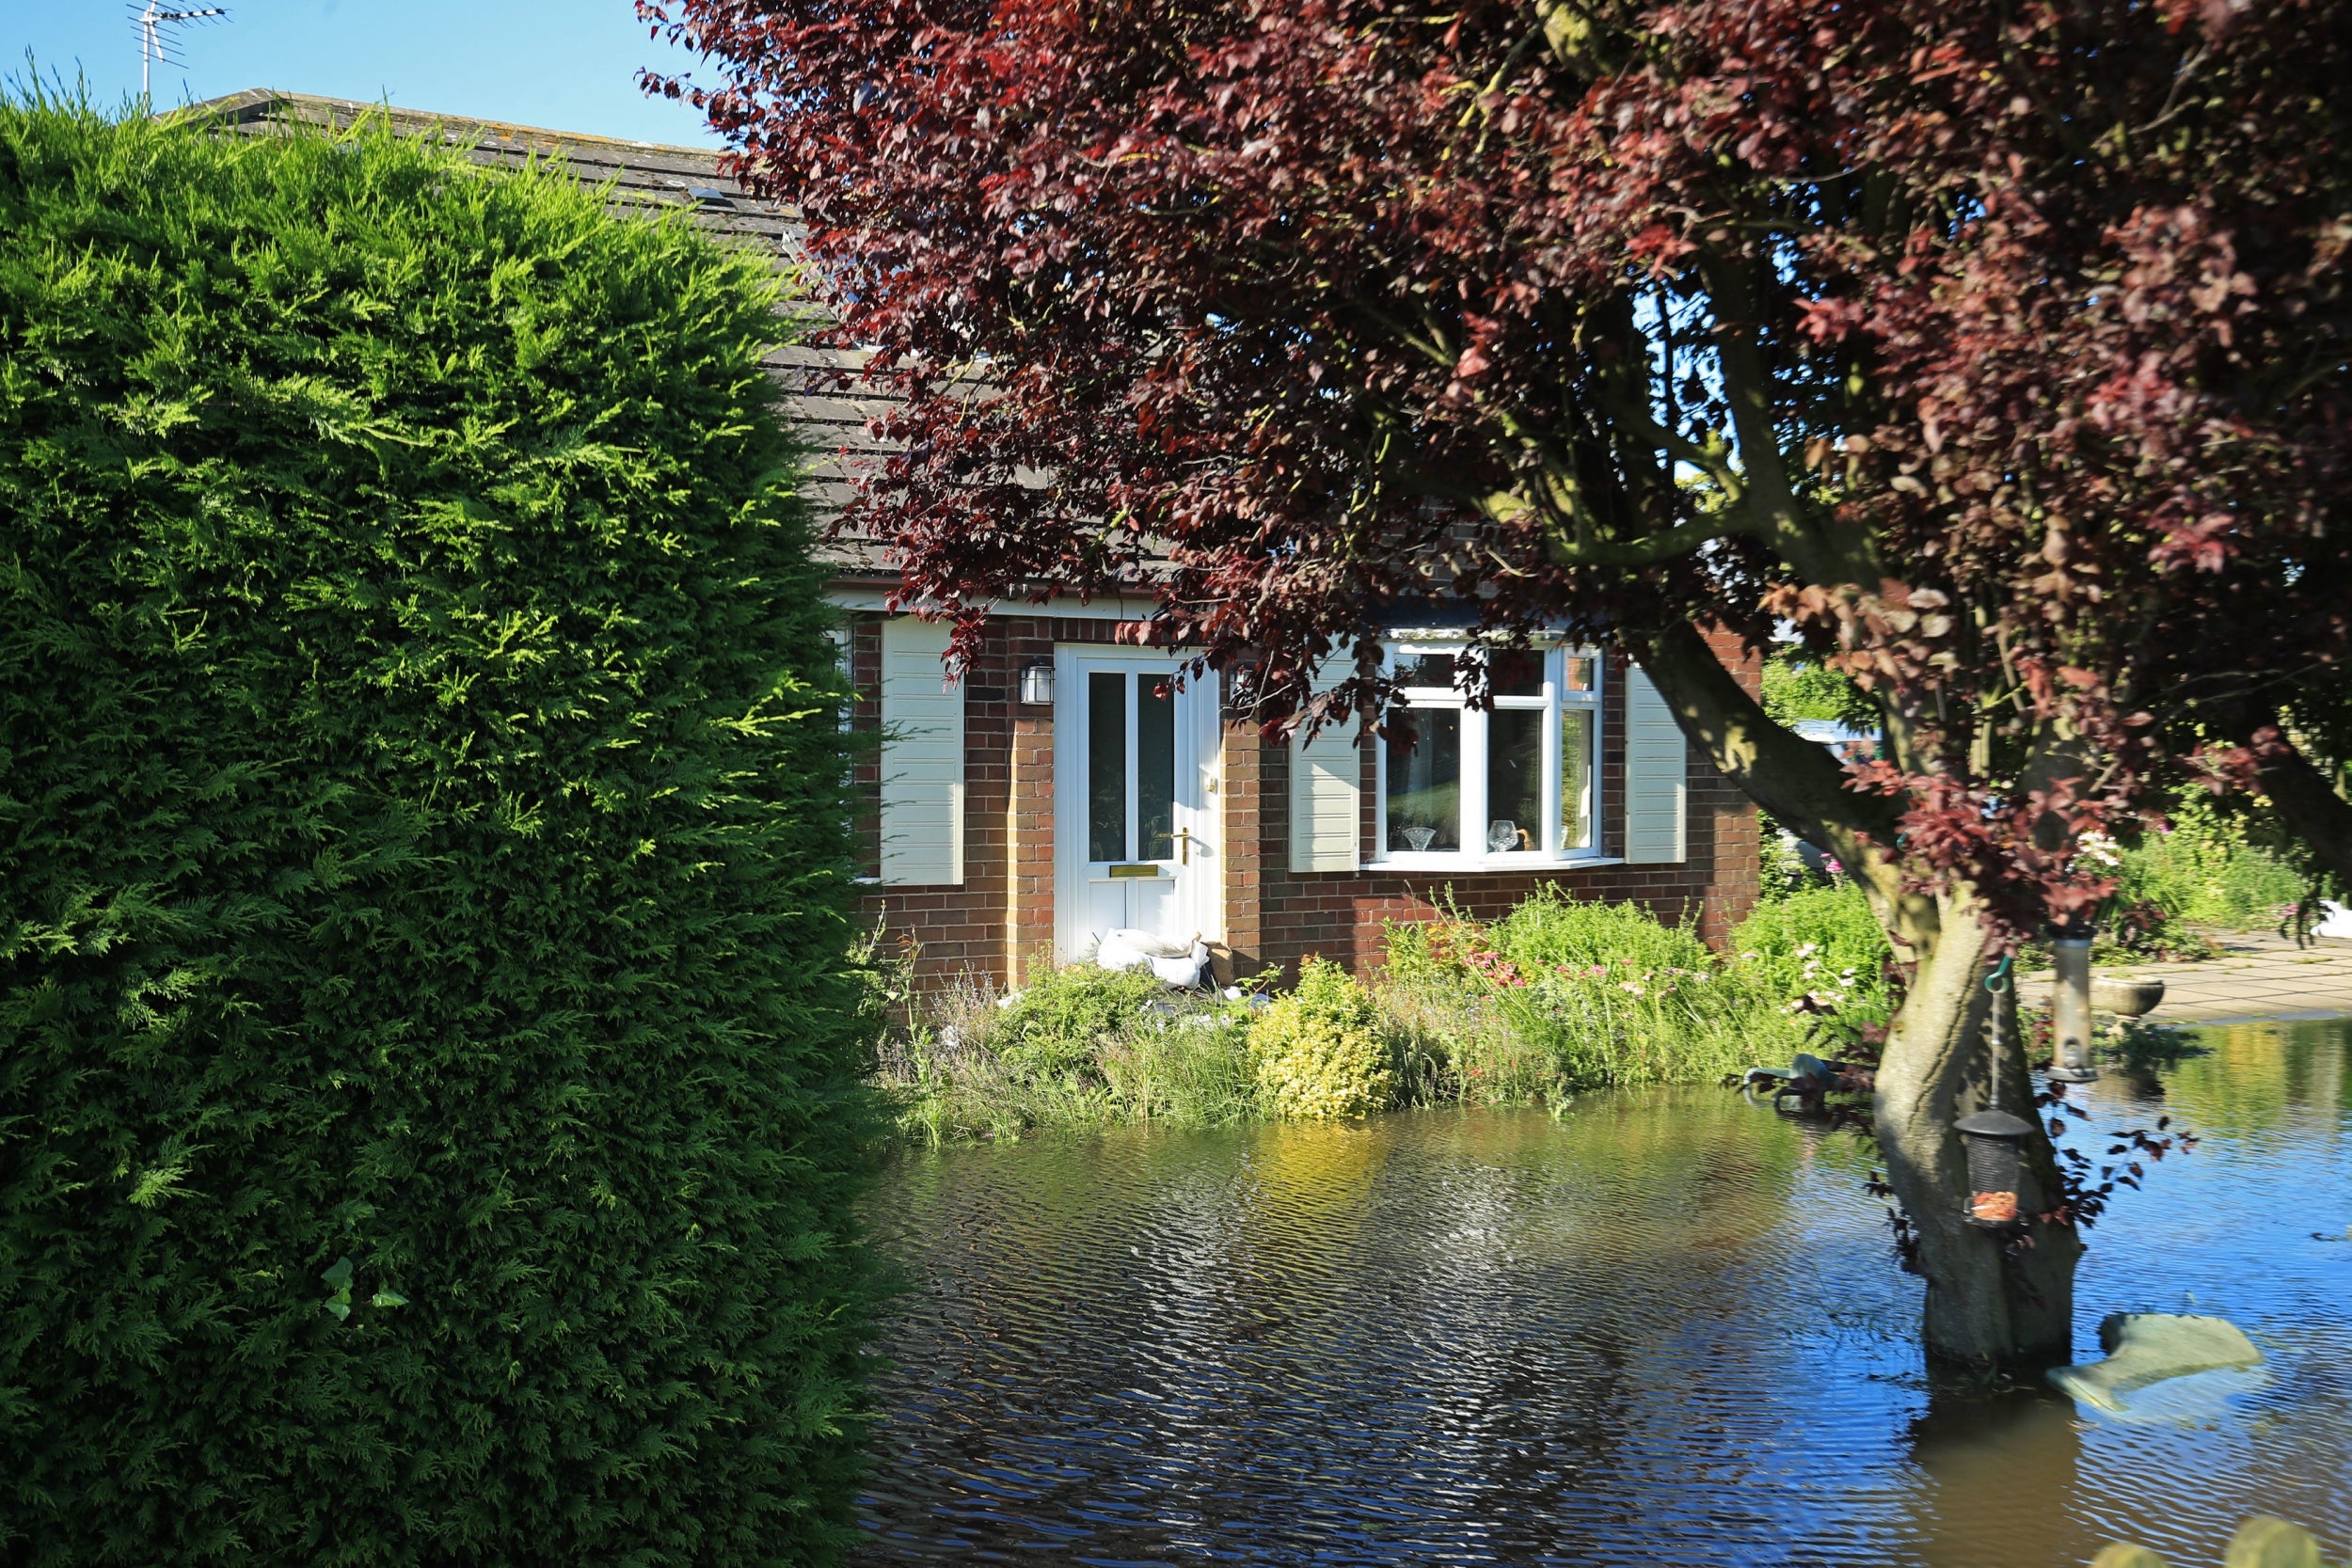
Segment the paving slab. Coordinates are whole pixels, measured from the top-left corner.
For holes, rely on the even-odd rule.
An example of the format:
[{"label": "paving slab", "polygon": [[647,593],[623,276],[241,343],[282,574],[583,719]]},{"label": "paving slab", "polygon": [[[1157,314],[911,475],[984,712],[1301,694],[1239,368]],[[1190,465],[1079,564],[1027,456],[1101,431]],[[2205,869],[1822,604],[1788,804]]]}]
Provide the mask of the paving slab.
[{"label": "paving slab", "polygon": [[[2352,939],[2316,938],[2304,947],[2270,932],[2228,932],[2203,931],[2222,951],[2217,958],[2188,963],[2153,963],[2124,968],[2098,968],[2093,976],[2160,978],[2166,985],[2165,999],[2149,1016],[2152,1021],[2185,1024],[2352,1017]],[[2025,976],[2020,983],[2021,1001],[2046,1006],[2053,976],[2045,971]]]}]

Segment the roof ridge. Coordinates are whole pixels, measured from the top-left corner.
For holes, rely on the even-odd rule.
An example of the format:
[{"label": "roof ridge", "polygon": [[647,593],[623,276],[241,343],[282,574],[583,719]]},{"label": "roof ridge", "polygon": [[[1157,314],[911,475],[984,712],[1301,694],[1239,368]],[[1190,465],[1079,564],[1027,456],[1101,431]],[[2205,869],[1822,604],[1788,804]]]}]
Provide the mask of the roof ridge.
[{"label": "roof ridge", "polygon": [[[339,110],[356,116],[381,114],[397,125],[432,127],[501,135],[506,139],[541,142],[554,146],[606,147],[709,160],[714,166],[723,149],[651,142],[564,131],[463,115],[438,113],[330,96],[255,87],[202,101],[158,118],[173,119],[212,118],[241,124],[288,106],[295,111],[294,118],[317,120]],[[300,114],[305,107],[328,111],[326,116]]]}]

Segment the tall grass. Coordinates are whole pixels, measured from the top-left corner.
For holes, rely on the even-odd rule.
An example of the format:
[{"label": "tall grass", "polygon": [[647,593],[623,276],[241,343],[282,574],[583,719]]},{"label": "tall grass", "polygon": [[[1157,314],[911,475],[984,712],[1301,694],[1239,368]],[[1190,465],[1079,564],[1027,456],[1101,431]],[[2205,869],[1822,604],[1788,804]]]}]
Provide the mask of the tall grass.
[{"label": "tall grass", "polygon": [[1881,1021],[1891,1006],[1884,969],[1893,950],[1860,887],[1844,881],[1798,890],[1780,899],[1763,904],[1735,931],[1734,947],[1748,976],[1785,1002],[1806,998],[1845,1014],[1867,1013]]},{"label": "tall grass", "polygon": [[1591,1088],[1715,1081],[1758,1063],[1786,1063],[1805,1040],[1805,1027],[1779,992],[1743,965],[1719,960],[1688,927],[1665,927],[1636,907],[1577,903],[1547,889],[1487,928],[1458,918],[1390,928],[1388,960],[1379,994],[1416,1045],[1424,1094],[1483,1103],[1551,1100]]}]

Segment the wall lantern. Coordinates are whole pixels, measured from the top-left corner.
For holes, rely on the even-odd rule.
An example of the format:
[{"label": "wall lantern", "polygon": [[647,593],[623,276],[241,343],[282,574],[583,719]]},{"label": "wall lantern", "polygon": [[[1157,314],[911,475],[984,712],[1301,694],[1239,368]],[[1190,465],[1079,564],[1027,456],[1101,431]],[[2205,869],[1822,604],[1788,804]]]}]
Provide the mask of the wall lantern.
[{"label": "wall lantern", "polygon": [[1987,1108],[1958,1119],[1954,1125],[1963,1141],[1970,1196],[1964,1218],[1971,1225],[1989,1230],[2010,1230],[2021,1225],[2024,1213],[2025,1142],[2035,1131],[2033,1125],[1999,1108],[2004,1069],[2006,1021],[2004,1007],[2011,958],[2005,955],[1982,983],[1992,998],[1987,1035],[1990,1073]]},{"label": "wall lantern", "polygon": [[1054,704],[1054,666],[1051,660],[1040,658],[1025,663],[1019,671],[1018,699],[1023,705],[1050,706]]},{"label": "wall lantern", "polygon": [[2092,939],[2089,936],[2059,935],[2054,931],[2052,943],[2055,978],[2052,1006],[2055,1058],[2045,1076],[2052,1082],[2081,1084],[2095,1082],[2099,1075],[2091,1055],[2090,976]]}]

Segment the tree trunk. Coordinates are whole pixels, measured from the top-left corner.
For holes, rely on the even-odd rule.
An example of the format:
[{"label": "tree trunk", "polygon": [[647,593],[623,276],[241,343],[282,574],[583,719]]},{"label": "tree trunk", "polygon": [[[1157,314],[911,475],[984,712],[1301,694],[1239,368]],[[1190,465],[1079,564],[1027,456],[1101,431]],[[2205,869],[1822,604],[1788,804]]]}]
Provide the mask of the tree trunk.
[{"label": "tree trunk", "polygon": [[[2066,1355],[2071,1346],[2072,1283],[2082,1243],[2073,1228],[2032,1222],[2017,1239],[1972,1227],[1963,1218],[1969,1196],[1957,1119],[1989,1104],[1984,1027],[1994,998],[1982,989],[1988,939],[1975,896],[1963,888],[1936,897],[1914,890],[1891,847],[1899,827],[1889,802],[1844,789],[1845,771],[1827,751],[1774,723],[1693,626],[1677,623],[1644,640],[1643,663],[1688,738],[1755,801],[1836,851],[1856,876],[1900,957],[1917,963],[1913,988],[1894,1024],[1878,1076],[1874,1120],[1892,1187],[1919,1234],[1918,1265],[1928,1281],[1925,1338],[1931,1356],[1983,1365],[2027,1363]],[[2010,1027],[1999,1106],[2037,1125],[2026,1150],[2035,1194],[2020,1193],[2021,1212],[2049,1210],[2059,1193],[2056,1158],[2036,1112],[2012,990],[2002,999]]]},{"label": "tree trunk", "polygon": [[1985,1231],[1966,1222],[1970,1190],[1957,1120],[1992,1103],[1986,1032],[1994,1005],[2004,1008],[2007,1042],[2003,1056],[1998,1107],[2037,1124],[2026,1148],[2029,1191],[2019,1192],[2021,1212],[2030,1214],[2054,1207],[2058,1192],[2056,1157],[2032,1101],[2032,1085],[2011,990],[1997,996],[1984,990],[1988,936],[1963,890],[1939,898],[1940,929],[1922,953],[1913,986],[1893,1025],[1877,1078],[1873,1117],[1890,1183],[1917,1234],[1919,1267],[1927,1281],[1924,1338],[1931,1356],[1983,1366],[2062,1361],[2071,1350],[2073,1279],[2082,1243],[2073,1227],[2028,1220],[2021,1235]]}]

